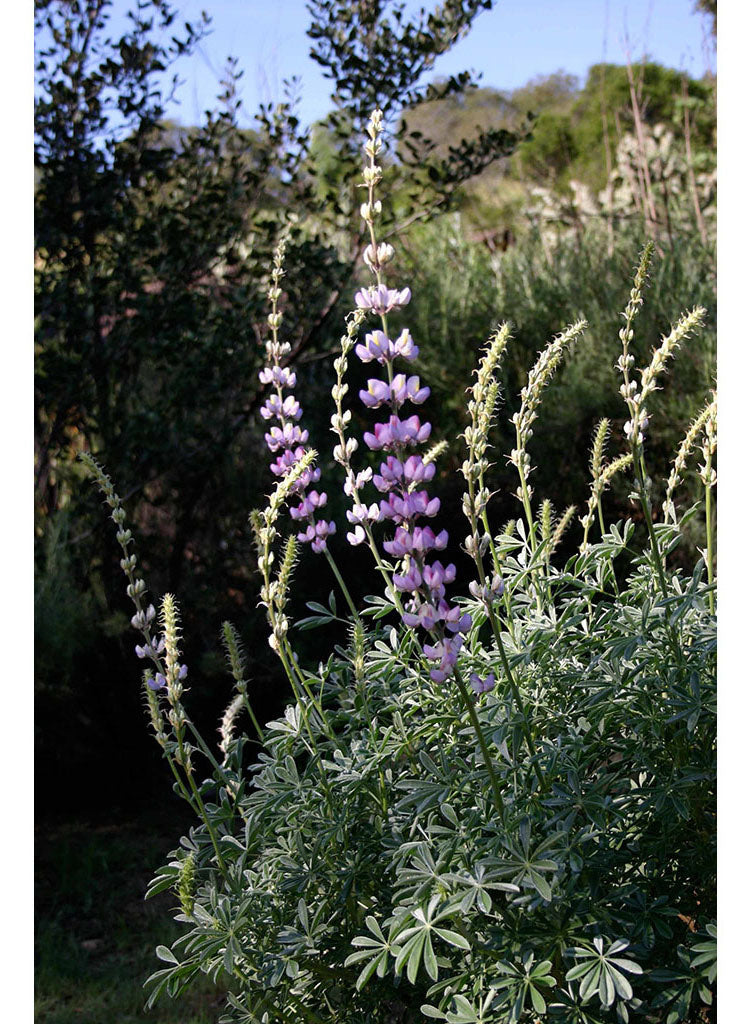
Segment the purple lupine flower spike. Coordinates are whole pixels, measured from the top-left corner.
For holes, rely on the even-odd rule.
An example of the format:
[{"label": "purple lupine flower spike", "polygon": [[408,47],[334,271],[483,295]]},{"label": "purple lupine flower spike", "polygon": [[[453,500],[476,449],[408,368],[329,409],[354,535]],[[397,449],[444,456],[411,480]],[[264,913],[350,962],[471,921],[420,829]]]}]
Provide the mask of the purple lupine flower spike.
[{"label": "purple lupine flower spike", "polygon": [[411,299],[410,288],[390,289],[382,280],[381,271],[394,255],[392,247],[377,242],[374,224],[382,209],[373,191],[382,174],[375,157],[381,148],[382,112],[373,112],[365,145],[366,162],[363,184],[368,188],[368,198],[360,210],[371,236],[363,260],[376,277],[376,283],[355,293],[357,307],[381,317],[381,328],[367,333],[363,342],[355,346],[355,354],[365,365],[374,363],[386,368],[387,380],[370,378],[359,396],[368,409],[389,408],[389,415],[362,436],[369,450],[383,452],[383,461],[371,480],[382,498],[368,509],[359,495],[360,476],[347,482],[344,490],[358,501],[348,518],[356,527],[346,536],[351,544],[360,544],[366,536],[363,524],[377,519],[394,522],[394,537],[384,542],[384,550],[402,563],[393,574],[393,589],[407,596],[402,618],[406,626],[423,628],[431,638],[422,648],[427,658],[437,663],[430,673],[433,680],[442,683],[453,670],[463,643],[463,635],[471,626],[471,618],[446,600],[446,585],[454,582],[457,570],[428,554],[445,548],[449,537],[444,529],[437,532],[417,522],[438,515],[441,501],[423,488],[435,475],[435,466],[410,450],[428,439],[432,425],[422,422],[416,414],[402,418],[400,411],[407,402],[420,406],[428,397],[431,389],[421,386],[419,376],[394,371],[395,360],[415,361],[419,350],[406,328],[393,340],[389,335],[387,316],[392,310],[405,307]]},{"label": "purple lupine flower spike", "polygon": [[[354,350],[362,362],[388,366],[389,381],[371,377],[360,394],[363,404],[372,410],[390,404],[391,415],[363,435],[365,443],[371,450],[384,452],[385,458],[372,478],[373,485],[384,496],[376,506],[357,505],[346,515],[356,529],[347,535],[350,544],[359,544],[366,538],[362,525],[365,521],[392,520],[396,527],[393,539],[384,542],[384,551],[402,560],[402,568],[393,575],[394,588],[409,598],[403,617],[405,625],[426,629],[434,642],[425,643],[423,650],[427,658],[438,663],[431,671],[431,679],[443,682],[453,670],[463,643],[463,635],[471,626],[471,618],[445,600],[446,586],[456,579],[455,565],[425,560],[429,551],[445,549],[448,539],[445,529],[436,534],[430,527],[416,525],[419,519],[437,516],[441,501],[421,488],[435,476],[435,465],[408,450],[428,439],[432,428],[415,414],[403,419],[396,413],[405,403],[422,404],[429,396],[430,388],[421,386],[418,375],[393,374],[393,363],[397,358],[414,359],[418,351],[408,331],[404,330],[395,343],[384,331],[374,331]],[[358,304],[383,313],[400,304],[396,298],[408,294],[408,289],[396,291],[380,286],[376,289],[363,290],[355,297]]]},{"label": "purple lupine flower spike", "polygon": [[[269,321],[273,337],[266,343],[267,365],[258,374],[262,384],[271,386],[273,390],[260,410],[261,416],[266,420],[277,419],[278,425],[272,425],[265,435],[267,448],[278,457],[271,463],[271,473],[281,478],[285,477],[304,455],[309,432],[297,424],[302,416],[302,408],[293,394],[284,395],[282,390],[294,388],[297,373],[281,365],[281,360],[290,355],[291,345],[277,341],[277,331],[282,317],[277,311],[277,302],[281,294],[280,284],[285,243],[281,243],[276,252],[269,296],[273,306]],[[326,550],[326,538],[336,530],[335,523],[316,520],[314,513],[327,504],[327,493],[307,489],[320,479],[320,468],[308,468],[296,480],[293,491],[301,501],[289,510],[293,519],[307,521],[307,528],[296,535],[301,542],[310,543],[313,551],[320,553]]]}]

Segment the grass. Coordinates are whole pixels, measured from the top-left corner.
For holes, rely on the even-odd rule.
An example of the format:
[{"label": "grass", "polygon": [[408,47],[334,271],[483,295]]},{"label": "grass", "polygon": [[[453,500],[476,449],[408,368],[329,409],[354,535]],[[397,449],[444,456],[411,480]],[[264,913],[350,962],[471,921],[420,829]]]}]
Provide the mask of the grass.
[{"label": "grass", "polygon": [[169,944],[179,933],[171,914],[177,900],[168,892],[146,902],[143,895],[155,869],[176,845],[185,823],[145,820],[93,827],[81,822],[53,827],[38,826],[36,837],[36,863],[35,1020],[41,1024],[132,1024],[142,1021],[152,1024],[215,1024],[221,1013],[222,994],[207,980],[177,1000],[162,999],[150,1012],[144,1012],[145,996],[142,982],[161,965],[153,953],[159,943]]}]

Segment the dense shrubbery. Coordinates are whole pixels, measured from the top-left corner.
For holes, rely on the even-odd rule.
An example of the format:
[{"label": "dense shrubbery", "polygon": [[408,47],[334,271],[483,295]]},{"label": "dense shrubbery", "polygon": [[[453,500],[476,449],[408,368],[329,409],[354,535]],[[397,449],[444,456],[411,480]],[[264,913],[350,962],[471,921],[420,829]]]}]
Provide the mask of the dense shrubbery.
[{"label": "dense shrubbery", "polygon": [[[589,479],[585,462],[579,457],[600,417],[617,418],[621,400],[613,383],[613,342],[618,333],[624,281],[643,238],[636,230],[620,230],[614,254],[607,256],[604,232],[591,227],[581,238],[563,238],[548,252],[534,232],[503,253],[494,253],[466,240],[462,218],[456,213],[411,234],[398,260],[403,276],[414,285],[408,320],[417,334],[430,342],[422,346],[418,366],[441,404],[440,434],[451,444],[451,462],[458,467],[462,457],[456,439],[464,424],[464,388],[479,355],[479,339],[487,337],[499,319],[512,323],[515,343],[509,347],[501,372],[503,390],[512,412],[533,359],[549,337],[585,315],[590,329],[576,345],[557,380],[555,393],[540,411],[540,431],[546,439],[533,450],[541,491],[554,496],[559,507],[585,501]],[[699,302],[707,311],[702,331],[672,370],[651,423],[650,444],[656,464],[666,464],[679,443],[689,420],[714,383],[716,363],[716,274],[713,254],[691,236],[677,249],[668,249],[654,264],[650,282],[649,302],[634,325],[632,349],[639,364],[646,362],[654,340],[686,307]],[[511,450],[514,432],[508,417],[493,426],[491,441],[501,451]],[[513,503],[499,498],[498,525],[513,514]],[[621,488],[617,512],[625,515],[628,491]],[[688,495],[699,494],[692,485]]]},{"label": "dense shrubbery", "polygon": [[[680,317],[635,374],[634,344],[650,258],[649,246],[642,256],[620,331],[617,365],[626,407],[625,444],[609,459],[607,420],[597,425],[589,462],[592,489],[581,523],[533,497],[530,446],[545,387],[586,325],[578,322],[548,343],[529,372],[513,422],[512,449],[518,510],[504,528],[491,528],[490,438],[500,396],[503,361],[515,344],[508,325],[494,330],[471,385],[464,435],[462,508],[470,530],[463,545],[478,577],[455,599],[445,598],[457,568],[430,559],[447,545],[440,517],[433,531],[420,522],[437,514],[439,502],[425,490],[442,458],[442,445],[416,455],[431,428],[415,416],[399,419],[402,404],[426,400],[418,378],[402,374],[398,358],[411,363],[418,354],[409,329],[398,332],[410,291],[386,288],[384,277],[395,253],[377,239],[380,117],[374,114],[369,130],[362,215],[371,239],[364,256],[377,284],[360,290],[334,365],[334,459],[345,472],[350,543],[372,549],[386,592],[357,607],[328,547],[336,522],[321,519],[323,497],[295,389],[289,345],[282,340],[282,247],[271,277],[265,414],[277,483],[266,508],[252,516],[270,637],[295,696],[282,717],[261,727],[247,698],[253,676],[233,627],[225,623],[224,640],[237,690],[221,722],[219,750],[205,743],[184,708],[185,669],[176,601],[165,595],[158,613],[148,602],[122,505],[105,473],[87,456],[113,513],[147,667],[143,679],[152,727],[181,792],[201,820],[157,875],[150,892],[175,891],[185,932],[173,946],[156,950],[166,966],[152,977],[151,999],[180,992],[199,972],[229,982],[226,1021],[413,1022],[419,1015],[456,1024],[550,1020],[581,1022],[705,1020],[715,981],[715,644],[712,500],[716,405],[709,402],[686,435],[664,489],[649,478],[645,454],[658,385],[682,341],[691,349],[704,312],[700,307]],[[333,598],[296,625],[288,616],[298,543],[295,535],[329,562],[350,612],[343,616]],[[359,393],[366,408],[390,407],[391,415],[364,433],[365,446],[386,459],[352,464],[356,446],[345,378],[352,350],[364,364],[386,370]],[[629,519],[606,525],[602,495],[619,475],[629,479],[644,542]],[[696,446],[701,446],[702,503],[679,518],[672,500]],[[700,520],[704,549],[692,572],[669,562],[691,515]],[[297,629],[338,628],[338,640],[309,665],[295,653]],[[287,503],[296,523],[282,553],[276,551]],[[580,528],[572,558],[560,559],[561,540]],[[426,366],[433,335],[416,333]],[[355,344],[368,316],[381,325]],[[248,737],[236,725],[245,711],[254,729]],[[397,529],[381,545],[384,519]],[[212,774],[200,782],[204,758]]]}]

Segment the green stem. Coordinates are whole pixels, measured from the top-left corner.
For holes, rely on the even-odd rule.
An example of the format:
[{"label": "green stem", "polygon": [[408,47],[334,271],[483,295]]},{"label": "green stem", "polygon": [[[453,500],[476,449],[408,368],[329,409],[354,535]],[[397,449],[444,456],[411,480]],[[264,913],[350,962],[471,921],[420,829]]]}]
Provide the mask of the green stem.
[{"label": "green stem", "polygon": [[242,697],[245,708],[249,716],[259,738],[261,745],[265,745],[265,735],[263,730],[259,723],[247,697],[247,689],[245,688],[239,690]]},{"label": "green stem", "polygon": [[[713,563],[714,559],[713,543],[712,512],[711,484],[706,482],[705,489],[705,507],[706,531],[707,575],[708,585],[711,589],[714,579]],[[714,594],[710,588],[708,596],[710,614],[714,614],[715,607]]]},{"label": "green stem", "polygon": [[[324,769],[317,743],[310,724],[307,707],[297,684],[283,645],[280,645],[278,652],[289,678],[297,703],[300,708],[302,719],[309,736],[311,745],[311,753],[318,762],[319,774],[322,786],[332,818],[336,817],[333,797]],[[315,702],[308,692],[305,682],[301,677],[302,684],[315,707]],[[346,831],[345,833],[345,847],[346,845]],[[333,740],[333,735],[328,737]]]},{"label": "green stem", "polygon": [[324,553],[335,576],[355,620],[359,622],[359,615],[343,578],[328,548],[324,548]]},{"label": "green stem", "polygon": [[206,824],[215,852],[220,869],[225,878],[227,877],[226,866],[219,849],[218,840],[214,828],[206,811],[205,806],[196,785],[191,772],[187,772],[189,783],[199,807],[200,815]]},{"label": "green stem", "polygon": [[471,722],[479,742],[490,779],[494,802],[499,815],[503,817],[503,808],[501,796],[495,769],[472,700],[458,671],[454,668],[454,676],[463,701],[470,717]]},{"label": "green stem", "polygon": [[636,471],[641,503],[649,536],[654,561],[658,574],[664,598],[668,599],[668,588],[658,544],[652,521],[651,508],[646,487],[646,468],[644,463],[643,452],[637,445],[634,449],[633,463]]},{"label": "green stem", "polygon": [[[605,526],[602,508],[601,496],[598,494],[597,505],[599,522],[601,533],[601,539],[605,537]],[[611,554],[609,561],[611,569],[614,592],[615,596],[618,597],[620,593],[615,572],[615,557]]]},{"label": "green stem", "polygon": [[[652,521],[651,508],[646,489],[646,469],[643,456],[643,450],[638,449],[638,460],[637,456],[637,446],[635,446],[633,462],[639,487],[641,503],[649,536],[653,559],[659,578],[663,598],[667,601],[669,596],[667,582],[654,527]],[[666,608],[666,627],[678,663],[682,662],[683,658],[678,636],[674,626],[668,621]]]},{"label": "green stem", "polygon": [[[522,467],[518,466],[522,495],[522,502],[529,527],[530,543],[534,547],[535,533],[535,525],[527,483],[525,474]],[[516,448],[523,456],[524,452],[518,425],[516,426]]]},{"label": "green stem", "polygon": [[[500,578],[501,575],[501,566],[495,546],[495,542],[492,535],[489,523],[486,506],[481,511],[481,517],[485,531],[490,538],[490,550],[495,572]],[[481,490],[484,486],[484,479],[480,476],[479,483]]]},{"label": "green stem", "polygon": [[[291,673],[296,676],[310,702],[320,715],[326,736],[334,743],[335,738],[323,707],[321,693],[317,696],[312,690],[307,679],[300,669],[294,657],[290,642],[285,638],[282,643],[286,653],[287,664]],[[297,699],[300,699],[299,690],[290,676],[291,683]]]},{"label": "green stem", "polygon": [[194,804],[192,796],[189,790],[185,785],[175,765],[174,760],[165,750],[165,755],[171,770],[183,797],[196,815],[199,816],[199,809]]},{"label": "green stem", "polygon": [[[535,749],[525,706],[504,649],[497,617],[492,602],[488,601],[487,606],[488,616],[496,643],[512,693],[513,698],[522,717],[524,734],[540,787],[544,788],[544,781],[538,765],[535,759]],[[475,561],[481,586],[487,591],[487,579],[479,549],[475,553]],[[471,518],[473,536],[477,539],[477,519],[473,511]],[[469,485],[470,501],[474,509],[474,490],[470,480]]]},{"label": "green stem", "polygon": [[522,697],[508,660],[497,625],[492,618],[495,638],[507,678],[509,682],[514,700],[522,716],[522,726],[528,749],[532,758],[532,764],[540,786],[543,791],[546,787],[539,765],[535,759],[535,750],[526,710]]},{"label": "green stem", "polygon": [[222,768],[218,762],[196,727],[192,722],[190,718],[186,716],[185,720],[192,734],[200,748],[211,764],[217,774],[224,780],[226,785],[228,781]]},{"label": "green stem", "polygon": [[601,539],[605,537],[606,532],[602,507],[601,497],[598,495],[597,503],[598,519],[601,532]]}]

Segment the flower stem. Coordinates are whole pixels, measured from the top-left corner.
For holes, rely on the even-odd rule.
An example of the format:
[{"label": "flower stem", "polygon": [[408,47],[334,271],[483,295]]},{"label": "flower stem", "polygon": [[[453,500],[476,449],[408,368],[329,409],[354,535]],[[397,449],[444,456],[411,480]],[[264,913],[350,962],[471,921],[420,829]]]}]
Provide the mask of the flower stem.
[{"label": "flower stem", "polygon": [[[712,587],[714,579],[713,565],[714,557],[713,544],[712,511],[711,482],[705,483],[705,507],[706,529],[706,553],[707,573],[708,587]],[[714,594],[710,588],[708,596],[710,614],[714,614],[715,608]]]},{"label": "flower stem", "polygon": [[454,676],[461,696],[469,715],[473,727],[477,736],[488,772],[492,789],[494,802],[499,815],[503,816],[503,806],[500,791],[496,774],[487,744],[484,737],[473,703],[462,678],[458,670],[454,669]]},{"label": "flower stem", "polygon": [[324,553],[342,591],[344,597],[350,609],[355,620],[359,622],[359,615],[353,601],[349,591],[339,570],[328,548],[324,548]]},{"label": "flower stem", "polygon": [[640,446],[635,446],[633,462],[639,487],[640,499],[649,536],[654,562],[659,577],[661,589],[666,600],[668,596],[668,589],[662,560],[652,520],[651,507],[646,486],[646,469],[644,461],[643,451]]}]

